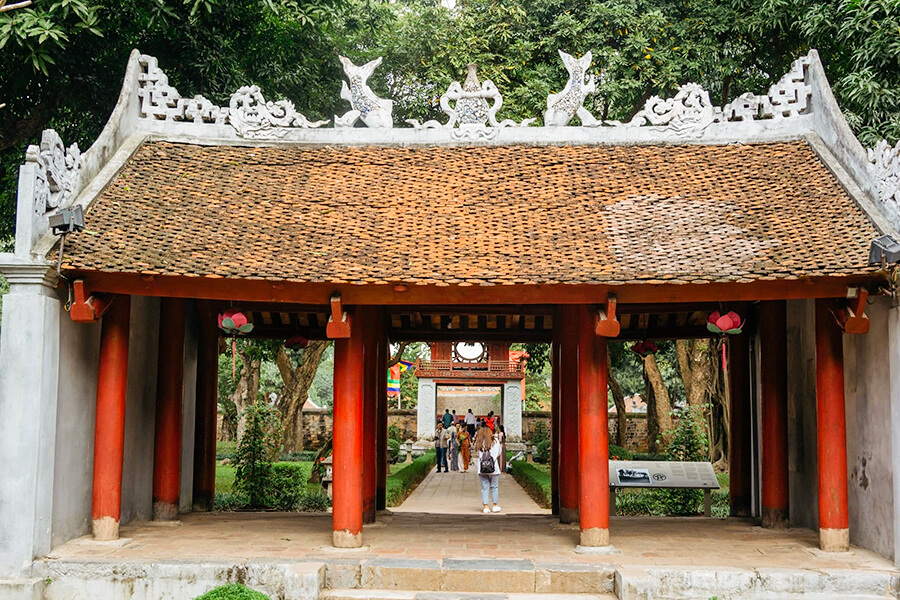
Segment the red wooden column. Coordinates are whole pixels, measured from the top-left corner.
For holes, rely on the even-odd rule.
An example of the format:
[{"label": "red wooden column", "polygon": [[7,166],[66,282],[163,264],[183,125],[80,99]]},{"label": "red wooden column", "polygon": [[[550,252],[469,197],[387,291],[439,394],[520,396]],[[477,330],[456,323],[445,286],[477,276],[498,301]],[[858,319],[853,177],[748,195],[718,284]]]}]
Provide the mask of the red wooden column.
[{"label": "red wooden column", "polygon": [[377,316],[377,366],[376,398],[377,410],[377,447],[376,510],[386,510],[387,448],[388,411],[387,382],[389,354],[389,348],[383,310],[379,309]]},{"label": "red wooden column", "polygon": [[156,410],[152,512],[153,520],[176,520],[179,511],[182,445],[182,419],[185,319],[185,300],[173,298],[162,298],[160,304],[160,329],[158,349]]},{"label": "red wooden column", "polygon": [[364,376],[364,342],[359,322],[352,308],[346,308],[351,325],[351,338],[335,339],[334,362],[333,459],[333,546],[350,548],[362,546],[363,502],[363,434],[364,420],[363,416]]},{"label": "red wooden column", "polygon": [[363,484],[364,488],[363,505],[363,523],[374,523],[376,515],[377,477],[377,444],[378,418],[377,395],[378,367],[378,345],[376,325],[377,308],[370,306],[357,308],[355,327],[359,328],[363,338],[364,350],[364,380],[363,415],[364,419],[363,432]]},{"label": "red wooden column", "polygon": [[745,327],[744,333],[728,336],[727,368],[729,377],[730,419],[729,460],[731,516],[742,517],[751,516],[752,494],[752,472],[751,441],[752,409],[750,395],[751,385],[749,337]]},{"label": "red wooden column", "polygon": [[579,514],[581,547],[585,549],[609,546],[609,484],[608,463],[609,459],[608,436],[607,369],[607,353],[606,338],[594,334],[592,312],[588,306],[578,306],[578,438],[580,447],[579,464],[580,493]]},{"label": "red wooden column", "polygon": [[553,341],[551,347],[551,504],[552,514],[559,515],[560,506],[559,491],[560,434],[560,396],[559,392],[560,374],[560,346],[559,323],[554,326]]},{"label": "red wooden column", "polygon": [[828,308],[825,300],[817,299],[816,304],[816,373],[819,528],[820,548],[825,551],[849,551],[849,532],[846,433],[844,391],[842,332]]},{"label": "red wooden column", "polygon": [[577,349],[578,345],[578,315],[575,307],[562,306],[560,310],[561,329],[560,336],[560,371],[559,394],[560,398],[559,421],[559,447],[560,451],[559,466],[559,514],[561,523],[576,523],[579,519],[579,437],[578,382]]},{"label": "red wooden column", "polygon": [[120,517],[128,359],[129,344],[130,296],[117,296],[102,320],[96,407],[92,500],[92,529],[94,539],[101,541],[118,540]]},{"label": "red wooden column", "polygon": [[209,511],[213,509],[215,489],[216,441],[217,430],[218,364],[218,333],[214,323],[209,315],[201,315],[200,335],[198,343],[194,456],[193,473],[193,511]]},{"label": "red wooden column", "polygon": [[789,520],[789,487],[787,409],[787,378],[786,305],[784,301],[764,301],[759,304],[760,350],[762,453],[762,526],[768,528],[786,528]]}]

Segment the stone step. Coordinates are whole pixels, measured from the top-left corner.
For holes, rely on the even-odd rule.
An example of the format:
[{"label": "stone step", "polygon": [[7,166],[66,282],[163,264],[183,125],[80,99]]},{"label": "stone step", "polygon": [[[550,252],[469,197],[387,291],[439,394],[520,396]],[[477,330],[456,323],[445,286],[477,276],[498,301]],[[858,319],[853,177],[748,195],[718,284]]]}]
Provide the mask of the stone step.
[{"label": "stone step", "polygon": [[476,559],[478,560],[448,559],[439,560],[399,559],[370,559],[359,561],[330,561],[326,566],[325,589],[397,590],[511,594],[515,593],[608,594],[615,590],[615,566],[605,564],[563,563],[545,563],[526,560]]},{"label": "stone step", "polygon": [[319,600],[619,600],[614,593],[598,594],[531,593],[462,592],[436,592],[409,590],[350,589],[322,590]]}]

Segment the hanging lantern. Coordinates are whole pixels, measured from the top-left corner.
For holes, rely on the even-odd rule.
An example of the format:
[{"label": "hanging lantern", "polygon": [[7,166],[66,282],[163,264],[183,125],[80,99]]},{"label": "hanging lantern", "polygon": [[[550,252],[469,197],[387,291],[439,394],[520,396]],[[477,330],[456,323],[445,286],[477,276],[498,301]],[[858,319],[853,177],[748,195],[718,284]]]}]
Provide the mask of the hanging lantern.
[{"label": "hanging lantern", "polygon": [[230,309],[218,315],[218,325],[221,330],[232,337],[233,367],[233,372],[232,377],[234,382],[236,375],[236,336],[249,333],[253,330],[254,326],[242,312],[236,309]]},{"label": "hanging lantern", "polygon": [[714,311],[708,316],[707,325],[707,329],[711,332],[719,335],[722,355],[722,366],[723,372],[727,371],[726,345],[723,339],[725,335],[741,334],[744,323],[739,315],[735,312],[731,311],[723,315],[718,311]]},{"label": "hanging lantern", "polygon": [[658,352],[659,349],[656,343],[651,340],[642,340],[637,342],[631,346],[631,350],[643,358],[650,354],[654,354]]},{"label": "hanging lantern", "polygon": [[301,335],[296,335],[289,338],[284,342],[284,346],[289,349],[300,348],[306,348],[309,343],[308,339]]}]

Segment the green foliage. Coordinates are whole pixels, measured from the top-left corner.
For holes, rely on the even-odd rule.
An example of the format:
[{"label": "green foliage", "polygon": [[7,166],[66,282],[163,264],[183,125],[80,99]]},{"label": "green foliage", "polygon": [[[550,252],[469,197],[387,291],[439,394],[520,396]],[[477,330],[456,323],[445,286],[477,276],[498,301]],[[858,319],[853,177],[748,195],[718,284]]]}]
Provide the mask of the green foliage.
[{"label": "green foliage", "polygon": [[[669,445],[666,451],[669,460],[676,461],[703,462],[708,458],[708,442],[705,425],[702,415],[699,411],[686,408],[676,411],[675,415],[677,423]],[[703,495],[702,490],[682,489],[662,489],[653,491],[664,513],[670,515],[693,515],[699,512]]]},{"label": "green foliage", "polygon": [[281,450],[282,430],[280,416],[277,410],[263,403],[257,403],[248,407],[244,414],[247,424],[247,428],[238,445],[236,460],[235,491],[246,494],[252,507],[262,508],[267,506],[272,474],[272,463]]},{"label": "green foliage", "polygon": [[281,462],[273,465],[270,477],[269,488],[265,504],[266,508],[273,508],[280,511],[295,511],[300,504],[310,472],[311,465],[307,463]]},{"label": "green foliage", "polygon": [[387,428],[387,434],[388,440],[393,440],[402,443],[403,431],[400,426],[396,423],[390,423]]},{"label": "green foliage", "polygon": [[235,458],[237,449],[237,443],[233,441],[216,441],[216,460],[233,459]]},{"label": "green foliage", "polygon": [[216,492],[229,493],[233,492],[235,473],[235,467],[228,465],[217,465],[215,476]]},{"label": "green foliage", "polygon": [[324,489],[319,486],[312,486],[306,489],[300,498],[297,509],[302,512],[326,512],[331,506],[331,501]]},{"label": "green foliage", "polygon": [[415,458],[413,462],[401,468],[387,477],[386,486],[386,502],[388,507],[398,506],[403,502],[416,485],[422,481],[436,464],[436,457],[434,451],[429,451],[419,457]]},{"label": "green foliage", "polygon": [[217,491],[214,496],[214,509],[218,511],[231,511],[243,508],[249,505],[249,499],[243,494],[227,492],[219,492]]},{"label": "green foliage", "polygon": [[390,437],[387,441],[387,452],[388,454],[387,458],[389,463],[395,463],[398,461],[400,454],[400,449],[401,443],[397,440]]},{"label": "green foliage", "polygon": [[537,421],[532,428],[532,434],[530,440],[531,443],[536,445],[545,440],[550,440],[551,434],[548,424],[544,421]]},{"label": "green foliage", "polygon": [[551,440],[547,439],[544,439],[536,445],[533,451],[533,460],[541,465],[549,462],[551,457]]},{"label": "green foliage", "polygon": [[260,592],[245,587],[239,584],[227,584],[216,588],[194,599],[197,600],[270,600],[270,597]]},{"label": "green foliage", "polygon": [[551,505],[552,494],[551,489],[551,476],[544,470],[523,461],[510,462],[510,473],[538,504],[545,508],[549,508]]},{"label": "green foliage", "polygon": [[632,460],[639,461],[653,461],[657,462],[662,461],[666,461],[670,460],[666,454],[650,453],[634,453]]},{"label": "green foliage", "polygon": [[312,463],[315,459],[317,452],[309,450],[305,451],[284,453],[280,455],[279,462],[305,462]]},{"label": "green foliage", "polygon": [[632,460],[633,456],[631,452],[624,448],[616,445],[610,444],[609,447],[609,456],[610,460]]}]

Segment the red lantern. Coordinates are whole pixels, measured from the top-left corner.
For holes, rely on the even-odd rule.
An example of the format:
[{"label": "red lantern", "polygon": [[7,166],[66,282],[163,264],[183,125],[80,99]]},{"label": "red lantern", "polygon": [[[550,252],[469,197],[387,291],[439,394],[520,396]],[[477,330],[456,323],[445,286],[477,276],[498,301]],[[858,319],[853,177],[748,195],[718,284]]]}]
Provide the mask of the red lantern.
[{"label": "red lantern", "polygon": [[218,325],[224,332],[232,337],[233,365],[233,381],[236,376],[236,339],[237,335],[249,333],[253,330],[254,326],[244,314],[237,309],[230,309],[218,315]]},{"label": "red lantern", "polygon": [[720,341],[722,352],[722,364],[723,372],[727,370],[726,345],[724,341],[724,335],[741,334],[744,323],[741,318],[736,312],[732,311],[722,315],[718,311],[714,311],[708,317],[707,327],[710,332],[715,333],[723,337]]},{"label": "red lantern", "polygon": [[659,349],[656,343],[651,340],[642,340],[632,345],[631,350],[643,358],[650,354],[654,354],[658,352]]},{"label": "red lantern", "polygon": [[303,336],[299,335],[295,335],[287,339],[284,344],[286,348],[290,349],[297,348],[305,348],[308,346],[309,340]]}]

